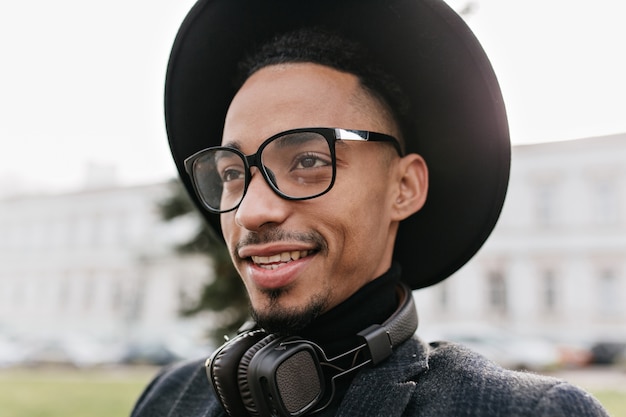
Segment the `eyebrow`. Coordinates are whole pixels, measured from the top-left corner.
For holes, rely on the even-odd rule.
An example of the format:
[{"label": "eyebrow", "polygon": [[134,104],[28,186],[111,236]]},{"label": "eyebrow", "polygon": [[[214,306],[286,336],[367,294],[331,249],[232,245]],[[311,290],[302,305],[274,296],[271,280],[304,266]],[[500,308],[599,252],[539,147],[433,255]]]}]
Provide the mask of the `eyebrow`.
[{"label": "eyebrow", "polygon": [[281,135],[280,137],[276,137],[273,143],[277,143],[277,147],[281,148],[285,148],[289,146],[296,146],[300,144],[310,142],[315,140],[319,140],[321,135],[317,133],[308,131],[302,131],[298,132],[293,132],[289,134]]},{"label": "eyebrow", "polygon": [[[301,143],[309,141],[314,140],[311,136],[299,135],[299,133],[312,133],[314,132],[309,132],[303,131],[305,132],[295,132],[289,135],[285,135],[285,136],[281,138],[276,139],[285,139],[289,136],[296,136],[296,138]],[[235,140],[224,143],[220,146],[238,150],[243,153],[244,153],[242,149],[241,142],[236,140]],[[286,141],[277,140],[277,142],[279,147],[282,148],[292,144],[290,142],[288,145]],[[338,142],[341,140],[337,140]]]},{"label": "eyebrow", "polygon": [[230,141],[226,143],[221,145],[223,147],[232,148],[241,151],[241,146],[240,142],[236,141]]}]

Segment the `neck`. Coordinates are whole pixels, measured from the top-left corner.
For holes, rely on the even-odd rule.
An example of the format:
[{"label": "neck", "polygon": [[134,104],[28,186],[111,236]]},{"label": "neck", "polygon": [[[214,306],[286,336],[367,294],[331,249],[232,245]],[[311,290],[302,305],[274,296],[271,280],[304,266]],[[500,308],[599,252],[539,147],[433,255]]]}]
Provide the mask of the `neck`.
[{"label": "neck", "polygon": [[381,324],[391,316],[398,306],[398,299],[396,291],[396,285],[400,279],[400,267],[394,263],[388,272],[367,284],[346,300],[332,309],[318,317],[308,326],[300,332],[300,336],[319,345],[329,357],[342,353],[362,343],[357,333],[374,324]]}]

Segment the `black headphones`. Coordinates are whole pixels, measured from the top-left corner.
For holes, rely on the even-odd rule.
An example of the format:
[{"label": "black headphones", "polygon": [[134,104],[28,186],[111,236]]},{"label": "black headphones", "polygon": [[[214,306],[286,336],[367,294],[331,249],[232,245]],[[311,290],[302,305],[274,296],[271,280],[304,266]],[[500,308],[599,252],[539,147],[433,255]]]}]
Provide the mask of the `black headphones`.
[{"label": "black headphones", "polygon": [[[330,404],[334,396],[335,379],[370,364],[376,365],[391,355],[392,349],[412,336],[417,328],[417,314],[411,291],[405,284],[398,284],[400,303],[395,312],[381,325],[375,324],[358,333],[363,339],[363,344],[338,356],[329,359],[321,348],[314,343],[295,336],[283,337],[267,333],[253,324],[241,329],[239,334],[216,350],[206,362],[206,373],[217,397],[229,416],[282,416],[295,417],[322,410]],[[351,356],[356,360],[347,369],[337,366],[336,361]]]}]

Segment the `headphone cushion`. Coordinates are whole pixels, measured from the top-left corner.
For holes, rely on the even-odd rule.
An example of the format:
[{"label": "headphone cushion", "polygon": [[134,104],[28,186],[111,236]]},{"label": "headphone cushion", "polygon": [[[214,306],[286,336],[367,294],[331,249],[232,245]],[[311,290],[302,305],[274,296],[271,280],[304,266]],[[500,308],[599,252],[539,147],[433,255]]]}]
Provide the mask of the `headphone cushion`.
[{"label": "headphone cushion", "polygon": [[238,383],[238,368],[243,355],[252,347],[256,345],[259,341],[268,336],[262,329],[244,333],[222,346],[212,359],[211,363],[211,367],[209,371],[210,379],[218,398],[227,412],[231,416],[245,416],[247,413],[247,409],[242,400]]},{"label": "headphone cushion", "polygon": [[280,337],[274,334],[270,334],[259,341],[248,349],[243,355],[239,363],[237,374],[237,380],[241,398],[244,406],[251,416],[257,416],[259,415],[257,407],[254,402],[251,390],[250,389],[248,379],[248,368],[256,353],[260,351],[264,347]]}]

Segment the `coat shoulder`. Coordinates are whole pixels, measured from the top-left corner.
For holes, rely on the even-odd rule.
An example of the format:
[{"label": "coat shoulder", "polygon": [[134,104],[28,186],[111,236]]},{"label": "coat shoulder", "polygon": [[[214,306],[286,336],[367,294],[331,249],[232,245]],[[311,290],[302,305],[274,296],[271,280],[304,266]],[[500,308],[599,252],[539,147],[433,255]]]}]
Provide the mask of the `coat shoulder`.
[{"label": "coat shoulder", "polygon": [[431,410],[433,415],[504,416],[584,416],[609,416],[598,401],[585,391],[562,380],[527,372],[512,371],[499,366],[471,350],[458,344],[443,342],[429,344],[428,369],[416,380],[420,388],[416,390],[413,405],[414,409]]}]

